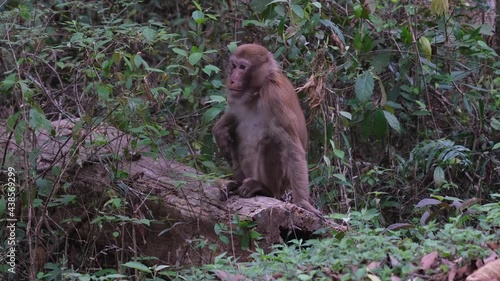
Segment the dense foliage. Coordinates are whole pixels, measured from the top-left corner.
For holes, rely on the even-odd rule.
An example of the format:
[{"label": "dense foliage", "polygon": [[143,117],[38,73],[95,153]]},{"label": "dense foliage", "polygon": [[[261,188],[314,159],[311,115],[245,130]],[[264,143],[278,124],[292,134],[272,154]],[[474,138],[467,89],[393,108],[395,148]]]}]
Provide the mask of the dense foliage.
[{"label": "dense foliage", "polygon": [[[306,242],[311,251],[297,251],[302,242],[277,247],[273,255],[255,251],[253,264],[243,267],[248,277],[256,280],[277,271],[271,264],[306,264],[299,275],[294,269],[281,268],[284,280],[332,277],[322,267],[333,263],[332,272],[344,271],[344,278],[361,279],[368,274],[365,268],[348,266],[383,259],[388,248],[398,260],[412,262],[412,254],[424,254],[437,247],[429,239],[440,239],[447,242],[438,246],[448,255],[470,258],[483,257],[479,247],[500,231],[500,208],[498,204],[500,185],[500,65],[497,52],[485,42],[494,33],[491,24],[468,20],[489,11],[483,1],[450,1],[451,10],[437,4],[446,1],[382,0],[372,2],[351,0],[327,1],[287,0],[219,1],[106,1],[102,0],[70,1],[48,0],[44,1],[8,1],[0,7],[0,117],[18,144],[41,130],[52,130],[51,120],[74,119],[78,124],[70,136],[88,146],[100,146],[99,140],[86,143],[78,128],[91,129],[102,123],[111,124],[135,137],[134,147],[151,146],[154,153],[186,163],[214,178],[230,172],[218,155],[209,129],[226,106],[224,89],[225,65],[229,51],[242,42],[257,42],[271,49],[298,91],[309,123],[309,161],[312,201],[327,214],[342,213],[341,218],[357,230],[331,240]],[[75,198],[57,194],[57,189],[69,184],[47,179],[35,167],[41,151],[35,148],[20,156],[6,152],[2,158],[1,168],[24,163],[31,168],[21,174],[23,208],[36,208],[51,203],[51,208],[68,204]],[[212,271],[233,262],[231,258],[220,257],[215,264],[197,271],[168,274],[207,277]],[[46,280],[57,279],[64,271],[62,266],[48,263],[37,277]],[[380,267],[376,273],[387,278],[393,274],[407,276],[413,269],[402,267]],[[422,227],[390,233],[381,230],[396,222],[408,222]],[[350,213],[369,212],[374,214],[367,226],[362,217]],[[324,260],[322,251],[338,246],[338,252]],[[19,239],[30,242],[26,224],[19,232]],[[52,168],[56,179],[61,178],[67,167]],[[110,172],[115,180],[128,177],[117,169]],[[29,251],[24,251],[24,265],[29,268]],[[473,241],[459,235],[465,232],[478,238]],[[477,210],[473,216],[466,212],[470,204]],[[92,271],[84,266],[74,276]],[[460,248],[461,243],[472,243],[474,248]],[[260,272],[250,270],[254,266],[266,269]],[[63,253],[56,259],[64,265]],[[0,206],[5,206],[6,199],[3,195]],[[380,249],[369,250],[375,243]]]}]

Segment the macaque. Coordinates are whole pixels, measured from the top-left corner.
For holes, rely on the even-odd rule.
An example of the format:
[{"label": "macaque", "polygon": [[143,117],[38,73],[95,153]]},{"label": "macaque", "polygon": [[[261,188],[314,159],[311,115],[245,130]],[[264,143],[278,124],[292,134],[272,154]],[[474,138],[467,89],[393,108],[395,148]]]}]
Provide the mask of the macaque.
[{"label": "macaque", "polygon": [[221,199],[225,200],[232,191],[245,199],[257,195],[279,198],[288,190],[292,190],[292,198],[294,203],[319,216],[322,214],[309,203],[309,194],[307,160],[307,132],[305,118],[300,106],[298,98],[291,83],[282,72],[272,55],[265,47],[254,44],[246,44],[238,47],[230,58],[230,75],[227,80],[227,85],[229,110],[217,121],[213,129],[215,140],[224,157],[231,163],[233,172],[234,180],[227,185],[228,193],[222,194]]}]

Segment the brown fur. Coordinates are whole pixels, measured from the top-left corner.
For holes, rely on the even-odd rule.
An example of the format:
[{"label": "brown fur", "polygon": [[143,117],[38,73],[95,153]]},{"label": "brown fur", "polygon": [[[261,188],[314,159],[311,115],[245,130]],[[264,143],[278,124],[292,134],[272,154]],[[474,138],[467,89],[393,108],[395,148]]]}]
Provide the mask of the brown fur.
[{"label": "brown fur", "polygon": [[238,47],[230,59],[231,74],[227,81],[229,109],[214,126],[213,133],[217,144],[228,161],[232,163],[232,167],[236,184],[231,185],[230,191],[234,191],[242,197],[251,197],[257,195],[262,195],[279,198],[290,188],[294,203],[318,215],[322,213],[310,204],[309,199],[307,160],[307,132],[305,118],[300,106],[298,98],[291,83],[281,71],[271,53],[264,47],[254,44],[247,44]]}]

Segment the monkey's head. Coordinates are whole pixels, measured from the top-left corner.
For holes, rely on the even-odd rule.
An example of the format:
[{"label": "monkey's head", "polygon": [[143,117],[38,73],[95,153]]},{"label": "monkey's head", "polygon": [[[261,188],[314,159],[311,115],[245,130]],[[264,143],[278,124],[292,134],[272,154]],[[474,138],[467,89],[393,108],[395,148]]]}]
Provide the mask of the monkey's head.
[{"label": "monkey's head", "polygon": [[237,95],[242,95],[246,93],[258,91],[269,77],[274,73],[280,71],[278,65],[273,56],[265,47],[255,44],[245,44],[238,47],[230,58],[230,63],[229,68],[231,71],[230,76],[227,82],[227,86],[230,94]]}]

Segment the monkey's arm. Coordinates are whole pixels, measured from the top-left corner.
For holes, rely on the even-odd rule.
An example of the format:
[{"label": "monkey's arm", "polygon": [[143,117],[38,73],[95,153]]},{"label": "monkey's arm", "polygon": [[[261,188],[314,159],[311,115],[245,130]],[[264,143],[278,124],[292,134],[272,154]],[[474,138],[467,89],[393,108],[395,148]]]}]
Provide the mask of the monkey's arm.
[{"label": "monkey's arm", "polygon": [[232,151],[235,145],[235,129],[237,125],[236,116],[230,112],[225,112],[222,116],[215,124],[212,130],[212,132],[215,138],[216,143],[223,155],[230,164],[233,159],[232,155]]}]

